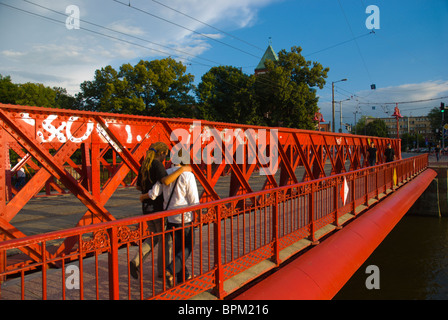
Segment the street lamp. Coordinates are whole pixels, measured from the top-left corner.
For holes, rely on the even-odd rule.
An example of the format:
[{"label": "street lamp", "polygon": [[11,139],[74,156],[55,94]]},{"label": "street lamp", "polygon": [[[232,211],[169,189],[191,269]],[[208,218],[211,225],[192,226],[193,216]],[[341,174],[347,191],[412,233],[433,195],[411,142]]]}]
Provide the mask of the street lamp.
[{"label": "street lamp", "polygon": [[342,79],[334,82],[332,82],[332,132],[335,132],[335,109],[334,92],[334,84],[339,82],[346,81],[348,80],[346,79]]},{"label": "street lamp", "polygon": [[342,102],[352,100],[350,99],[351,98],[339,101],[340,107],[340,127],[339,132],[342,133],[343,118],[342,113]]}]

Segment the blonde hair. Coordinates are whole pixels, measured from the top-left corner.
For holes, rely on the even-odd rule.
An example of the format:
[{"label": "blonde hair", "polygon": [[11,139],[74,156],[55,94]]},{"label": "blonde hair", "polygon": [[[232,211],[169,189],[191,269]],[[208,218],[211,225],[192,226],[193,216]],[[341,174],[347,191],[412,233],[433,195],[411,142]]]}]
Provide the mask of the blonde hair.
[{"label": "blonde hair", "polygon": [[141,178],[143,190],[147,186],[145,186],[147,179],[152,183],[155,183],[151,180],[150,175],[150,169],[153,161],[155,157],[161,155],[162,152],[169,152],[169,149],[167,145],[163,142],[156,142],[151,145],[149,150],[147,151],[146,156],[142,164],[141,172],[142,180]]}]

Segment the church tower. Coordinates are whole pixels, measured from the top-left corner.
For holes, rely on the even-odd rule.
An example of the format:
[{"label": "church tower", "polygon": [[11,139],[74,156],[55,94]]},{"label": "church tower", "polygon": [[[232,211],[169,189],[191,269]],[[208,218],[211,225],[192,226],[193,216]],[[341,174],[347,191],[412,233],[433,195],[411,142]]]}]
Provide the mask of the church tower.
[{"label": "church tower", "polygon": [[255,75],[263,74],[267,72],[266,65],[265,67],[265,62],[268,60],[277,61],[279,60],[277,55],[271,45],[269,43],[269,45],[264,54],[262,58],[257,66],[255,70]]}]

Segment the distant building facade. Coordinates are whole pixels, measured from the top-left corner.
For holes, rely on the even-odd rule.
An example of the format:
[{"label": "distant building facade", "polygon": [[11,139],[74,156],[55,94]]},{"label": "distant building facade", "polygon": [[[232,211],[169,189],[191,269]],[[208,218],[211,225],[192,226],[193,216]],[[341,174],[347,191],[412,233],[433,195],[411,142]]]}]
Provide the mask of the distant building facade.
[{"label": "distant building facade", "polygon": [[[405,117],[399,118],[399,136],[406,133],[411,134],[418,134],[422,135],[430,140],[434,137],[431,128],[431,124],[428,116],[421,116],[409,117],[403,116]],[[397,127],[395,118],[390,117],[388,118],[366,118],[366,124],[370,123],[377,119],[385,121],[387,128],[389,137],[396,137]]]}]

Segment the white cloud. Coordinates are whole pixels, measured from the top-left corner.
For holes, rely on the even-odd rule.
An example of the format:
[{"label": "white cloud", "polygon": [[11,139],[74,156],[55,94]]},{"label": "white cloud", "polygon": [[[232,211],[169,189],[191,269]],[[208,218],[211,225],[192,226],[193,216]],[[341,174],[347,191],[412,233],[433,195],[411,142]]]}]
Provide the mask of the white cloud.
[{"label": "white cloud", "polygon": [[[165,57],[169,55],[184,60],[202,54],[215,45],[213,39],[225,41],[225,36],[213,29],[158,4],[154,1],[132,1],[131,4],[149,13],[185,27],[185,29],[115,2],[106,0],[90,1],[79,0],[75,1],[66,0],[57,2],[46,0],[33,0],[39,7],[26,2],[20,3],[11,0],[7,3],[30,12],[49,17],[60,22],[51,21],[10,8],[2,7],[0,13],[0,32],[2,39],[0,46],[0,69],[4,75],[10,75],[15,82],[40,82],[50,86],[57,85],[66,85],[69,92],[73,94],[79,91],[79,83],[92,79],[95,70],[110,64],[116,67],[133,60]],[[163,3],[197,19],[225,30],[233,30],[246,27],[255,22],[258,10],[267,5],[280,0],[172,0]],[[65,7],[73,4],[80,7],[81,30],[68,30],[65,25],[66,18]],[[196,32],[203,32],[208,38],[198,36]],[[98,26],[102,26],[119,32],[113,32]],[[45,7],[61,13],[50,12]],[[188,56],[179,51],[188,52]]]},{"label": "white cloud", "polygon": [[132,24],[127,21],[116,21],[107,26],[107,27],[120,33],[122,33],[134,36],[142,36],[146,34],[146,33],[142,28],[137,26],[133,26]]},{"label": "white cloud", "polygon": [[[414,116],[427,115],[432,108],[439,106],[441,101],[445,101],[448,99],[442,100],[437,98],[448,97],[448,81],[443,80],[437,81],[428,81],[420,83],[413,83],[387,87],[369,91],[361,91],[356,94],[355,99],[344,104],[344,109],[354,111],[357,105],[362,115],[377,117],[390,117],[393,113],[396,102],[403,116]],[[348,112],[343,115],[350,117]]]},{"label": "white cloud", "polygon": [[6,57],[11,58],[17,58],[22,56],[26,54],[25,53],[11,50],[3,50],[0,54]]},{"label": "white cloud", "polygon": [[392,102],[409,102],[433,99],[446,95],[448,95],[448,81],[443,81],[429,81],[421,83],[405,84],[397,86],[392,86],[369,91],[359,91],[357,94],[362,102],[380,102],[377,104]]},{"label": "white cloud", "polygon": [[[363,116],[368,116],[380,118],[384,118],[391,117],[394,111],[395,103],[399,103],[399,107],[401,115],[406,116],[425,116],[432,108],[440,106],[440,102],[448,102],[448,98],[440,100],[441,97],[448,97],[448,80],[439,80],[437,81],[427,81],[420,83],[412,83],[386,87],[373,90],[365,90],[357,92],[351,99],[342,103],[343,123],[355,124],[355,116],[354,112],[357,111],[356,117],[357,121]],[[332,121],[332,112],[331,93],[328,97],[327,90],[324,95],[319,95],[320,99],[319,106],[323,114],[326,121]],[[335,103],[335,113],[336,131],[340,126],[340,103]],[[336,90],[337,96],[336,100],[346,99],[350,97],[348,92],[340,91]]]}]

